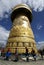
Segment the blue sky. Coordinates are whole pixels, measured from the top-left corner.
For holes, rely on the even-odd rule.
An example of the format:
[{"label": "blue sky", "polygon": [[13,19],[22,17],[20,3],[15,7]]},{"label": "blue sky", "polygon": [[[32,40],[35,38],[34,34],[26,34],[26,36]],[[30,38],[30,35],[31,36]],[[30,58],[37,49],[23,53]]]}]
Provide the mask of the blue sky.
[{"label": "blue sky", "polygon": [[10,16],[11,16],[12,8],[16,5],[20,3],[23,3],[28,4],[28,7],[29,5],[32,9],[32,13],[33,17],[31,25],[35,38],[36,42],[37,43],[41,42],[42,43],[43,42],[44,44],[44,0],[37,0],[37,3],[36,0],[16,0],[18,1],[14,0],[9,1],[11,0],[0,0],[0,43],[6,43],[9,36],[9,33],[12,26],[12,22]]},{"label": "blue sky", "polygon": [[31,24],[35,37],[36,41],[39,42],[40,41],[44,41],[44,10],[40,12],[37,12],[33,11],[32,14],[33,12],[33,17],[32,24]]}]

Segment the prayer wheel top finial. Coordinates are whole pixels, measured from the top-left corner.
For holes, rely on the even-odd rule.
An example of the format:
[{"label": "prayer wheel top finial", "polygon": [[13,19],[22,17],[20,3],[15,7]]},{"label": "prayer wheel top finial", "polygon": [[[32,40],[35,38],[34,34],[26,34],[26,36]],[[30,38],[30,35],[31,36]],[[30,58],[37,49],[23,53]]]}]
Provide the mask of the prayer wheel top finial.
[{"label": "prayer wheel top finial", "polygon": [[11,17],[12,23],[13,21],[16,17],[20,15],[24,15],[27,16],[31,23],[32,19],[32,12],[30,8],[31,7],[27,7],[29,6],[25,4],[21,4],[17,5],[17,6],[13,8],[13,10],[11,14]]}]

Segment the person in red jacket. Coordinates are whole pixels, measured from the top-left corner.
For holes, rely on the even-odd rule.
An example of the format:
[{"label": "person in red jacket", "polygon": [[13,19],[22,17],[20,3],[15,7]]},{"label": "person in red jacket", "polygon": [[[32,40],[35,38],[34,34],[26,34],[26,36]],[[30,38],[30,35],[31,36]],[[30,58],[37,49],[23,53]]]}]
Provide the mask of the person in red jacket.
[{"label": "person in red jacket", "polygon": [[4,57],[5,56],[4,49],[3,47],[1,51],[1,56]]}]

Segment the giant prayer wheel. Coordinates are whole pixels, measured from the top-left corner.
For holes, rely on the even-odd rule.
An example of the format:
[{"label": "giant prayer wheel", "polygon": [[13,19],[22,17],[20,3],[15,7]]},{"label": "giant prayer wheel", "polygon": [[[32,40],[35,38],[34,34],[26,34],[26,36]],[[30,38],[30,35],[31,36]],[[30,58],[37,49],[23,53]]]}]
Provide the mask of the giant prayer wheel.
[{"label": "giant prayer wheel", "polygon": [[11,18],[13,25],[12,23],[12,28],[11,28],[9,36],[6,47],[6,52],[8,49],[8,47],[11,51],[11,53],[15,53],[15,48],[17,48],[19,54],[25,53],[26,51],[25,47],[29,48],[28,49],[28,52],[31,52],[32,51],[32,47],[35,51],[36,52],[37,52],[35,39],[34,38],[33,32],[31,26],[32,16],[32,12],[30,8],[31,7],[29,7],[25,4],[20,4],[14,7],[12,13],[11,14]]}]

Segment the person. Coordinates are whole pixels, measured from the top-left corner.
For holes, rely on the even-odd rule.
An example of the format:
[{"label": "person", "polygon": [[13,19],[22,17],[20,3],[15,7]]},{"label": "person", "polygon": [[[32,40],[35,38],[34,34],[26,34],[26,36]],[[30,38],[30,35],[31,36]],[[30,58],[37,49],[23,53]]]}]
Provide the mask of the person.
[{"label": "person", "polygon": [[26,47],[25,46],[26,52],[26,60],[28,63],[29,59],[28,48]]},{"label": "person", "polygon": [[5,57],[4,48],[2,48],[1,51],[1,56],[4,57]]},{"label": "person", "polygon": [[10,49],[9,48],[5,54],[6,57],[5,60],[9,60],[9,58],[11,55]]},{"label": "person", "polygon": [[36,61],[36,54],[34,49],[32,47],[32,49],[31,53],[35,61]]},{"label": "person", "polygon": [[43,51],[41,50],[39,50],[39,52],[41,56],[42,60],[43,58]]},{"label": "person", "polygon": [[0,58],[1,56],[1,48],[0,50]]},{"label": "person", "polygon": [[43,56],[44,54],[44,48],[43,50]]},{"label": "person", "polygon": [[18,60],[18,52],[16,47],[15,50],[15,60],[13,61],[17,62]]}]

